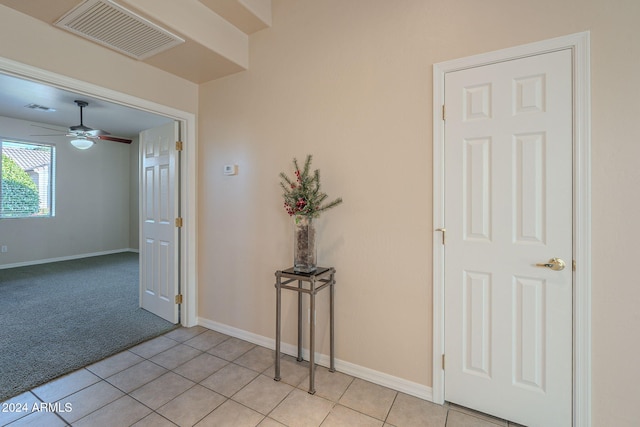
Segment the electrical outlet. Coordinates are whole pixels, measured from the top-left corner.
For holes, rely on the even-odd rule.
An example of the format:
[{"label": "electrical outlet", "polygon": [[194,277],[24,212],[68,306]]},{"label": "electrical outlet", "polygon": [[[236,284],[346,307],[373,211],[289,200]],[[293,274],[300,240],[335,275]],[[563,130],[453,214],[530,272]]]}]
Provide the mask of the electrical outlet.
[{"label": "electrical outlet", "polygon": [[3,253],[7,253],[8,251],[8,247],[6,245],[2,245],[0,249],[0,252]]}]

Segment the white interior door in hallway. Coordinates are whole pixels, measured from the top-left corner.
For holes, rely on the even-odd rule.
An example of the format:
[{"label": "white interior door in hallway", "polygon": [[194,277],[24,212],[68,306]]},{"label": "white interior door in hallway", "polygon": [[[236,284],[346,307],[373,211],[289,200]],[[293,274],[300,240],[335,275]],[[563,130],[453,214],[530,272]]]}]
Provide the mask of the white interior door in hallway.
[{"label": "white interior door in hallway", "polygon": [[178,216],[179,199],[177,182],[178,172],[178,154],[175,141],[179,141],[179,123],[171,122],[166,124],[140,133],[141,183],[141,208],[140,279],[140,301],[141,307],[173,323],[179,323],[179,307],[175,300],[179,292],[179,230],[175,221]]},{"label": "white interior door in hallway", "polygon": [[[445,77],[444,172],[444,212],[446,235],[444,250],[444,337],[445,359],[444,384],[445,400],[530,426],[570,426],[572,422],[572,158],[573,125],[572,104],[572,51],[567,49],[448,73]],[[560,270],[560,259],[567,265]]]}]

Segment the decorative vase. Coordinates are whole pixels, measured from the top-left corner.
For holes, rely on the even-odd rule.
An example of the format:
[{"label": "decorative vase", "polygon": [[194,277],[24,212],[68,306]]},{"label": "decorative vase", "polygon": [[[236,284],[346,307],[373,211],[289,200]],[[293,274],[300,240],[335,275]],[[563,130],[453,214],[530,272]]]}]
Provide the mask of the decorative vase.
[{"label": "decorative vase", "polygon": [[294,271],[298,272],[309,273],[315,271],[317,267],[316,262],[317,251],[316,246],[315,225],[311,216],[296,215],[294,218]]}]

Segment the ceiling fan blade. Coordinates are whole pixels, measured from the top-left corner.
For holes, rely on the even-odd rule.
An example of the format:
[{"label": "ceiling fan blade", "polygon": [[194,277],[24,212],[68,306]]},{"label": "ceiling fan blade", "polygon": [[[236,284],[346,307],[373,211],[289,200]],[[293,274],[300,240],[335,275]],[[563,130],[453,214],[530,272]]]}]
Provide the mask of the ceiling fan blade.
[{"label": "ceiling fan blade", "polygon": [[42,134],[38,135],[31,135],[29,136],[38,137],[46,137],[61,136],[65,136],[65,134]]},{"label": "ceiling fan blade", "polygon": [[110,135],[110,133],[99,129],[94,129],[84,132],[87,136],[95,136],[93,137],[105,136]]},{"label": "ceiling fan blade", "polygon": [[97,137],[98,139],[103,140],[118,142],[127,144],[131,144],[133,140],[129,139],[116,137],[101,135]]}]

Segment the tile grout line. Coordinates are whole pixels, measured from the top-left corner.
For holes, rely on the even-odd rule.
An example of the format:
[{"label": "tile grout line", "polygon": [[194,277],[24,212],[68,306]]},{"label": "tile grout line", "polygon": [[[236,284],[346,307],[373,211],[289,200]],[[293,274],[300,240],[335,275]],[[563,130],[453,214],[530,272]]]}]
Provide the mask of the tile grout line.
[{"label": "tile grout line", "polygon": [[[200,335],[206,331],[202,332],[182,342],[176,340],[168,336],[179,344],[183,344],[200,351],[200,354],[186,361],[180,365],[178,367],[198,357],[203,354],[208,354],[214,357],[218,357],[219,359],[223,360],[228,363],[210,375],[212,375],[224,367],[230,364],[247,369],[249,369],[254,372],[258,374],[255,378],[239,390],[235,392],[232,396],[228,397],[221,394],[216,391],[209,388],[201,384],[204,379],[200,382],[196,382],[173,371],[177,368],[177,367],[168,371],[180,376],[190,381],[195,382],[193,386],[176,396],[172,400],[184,394],[189,390],[193,388],[198,385],[204,388],[225,398],[225,400],[208,412],[200,419],[194,424],[194,425],[200,422],[207,417],[217,409],[224,404],[229,401],[236,403],[245,407],[263,416],[261,422],[269,416],[261,413],[235,400],[233,400],[233,396],[237,394],[248,385],[261,375],[263,375],[263,372],[256,371],[250,368],[235,363],[235,361],[253,349],[253,347],[243,352],[232,360],[223,359],[208,352],[220,345],[229,340],[232,337],[229,337],[217,344],[206,350],[202,350],[185,343],[188,341]],[[125,394],[143,405],[148,408],[154,413],[158,415],[167,420],[173,424],[175,424],[173,421],[165,417],[161,414],[157,412],[157,409],[160,409],[163,405],[155,410],[149,407],[142,402],[136,399],[128,393]],[[162,366],[148,359],[162,353],[161,352],[154,355],[149,358],[144,358],[148,361],[162,367]],[[286,395],[288,396],[295,388],[294,388]],[[131,391],[133,392],[143,386]],[[151,414],[147,414],[143,419]],[[282,401],[275,406],[277,407]],[[271,368],[266,368],[265,371],[269,369]],[[170,350],[168,349],[163,351]],[[170,348],[174,348],[174,346]],[[151,380],[151,382],[155,380]],[[135,421],[137,422],[141,420]]]},{"label": "tile grout line", "polygon": [[[388,418],[395,403],[398,398],[399,393],[397,391],[391,404],[383,421],[383,425],[388,423],[387,422]],[[445,425],[446,427],[446,424]]]},{"label": "tile grout line", "polygon": [[[100,382],[105,382],[124,394],[113,401],[112,401],[92,411],[76,421],[77,422],[102,409],[112,403],[126,396],[134,400],[150,410],[151,412],[135,422],[138,422],[153,413],[154,413],[166,419],[174,424],[171,420],[169,420],[161,414],[156,412],[156,411],[130,394],[156,380],[167,373],[172,372],[177,375],[181,375],[173,372],[173,369],[169,369],[151,360],[150,359],[183,343],[170,337],[168,337],[161,335],[177,343],[176,344],[148,357],[143,356],[130,350],[136,346],[121,352],[128,351],[144,359],[126,368],[112,374],[105,378],[98,375],[86,368],[88,367],[83,368],[97,377],[100,378]],[[159,376],[151,380],[128,392],[111,383],[107,379],[120,373],[132,367],[133,367],[147,361],[166,370],[166,371]],[[78,390],[66,397],[70,396],[91,386],[98,383],[95,383]],[[67,425],[71,425],[71,423],[64,419],[60,414],[56,413],[65,423]],[[142,345],[155,339],[154,338],[138,345]],[[199,384],[194,382],[194,385],[189,388],[190,389]],[[205,332],[201,332],[193,337],[194,338]],[[185,363],[199,356],[199,355],[184,362]],[[202,354],[206,352],[203,351],[198,349]],[[182,377],[188,380],[188,378]],[[188,346],[194,348],[196,347]]]}]

